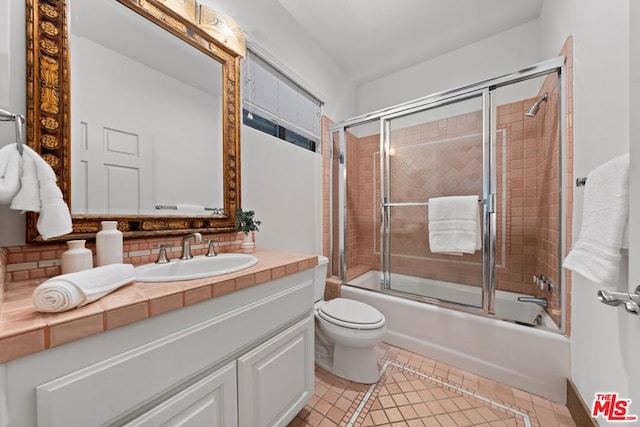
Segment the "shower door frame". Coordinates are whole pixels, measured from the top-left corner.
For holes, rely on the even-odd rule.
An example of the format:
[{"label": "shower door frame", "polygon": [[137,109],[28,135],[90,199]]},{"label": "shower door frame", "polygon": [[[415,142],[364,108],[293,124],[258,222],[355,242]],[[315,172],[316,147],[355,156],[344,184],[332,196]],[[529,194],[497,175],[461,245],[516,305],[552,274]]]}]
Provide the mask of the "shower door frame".
[{"label": "shower door frame", "polygon": [[[494,292],[495,288],[495,254],[495,165],[495,150],[491,130],[495,127],[491,120],[492,114],[491,92],[487,87],[479,90],[451,96],[427,104],[386,115],[380,119],[381,124],[380,135],[380,187],[381,201],[380,205],[381,225],[380,233],[381,239],[380,263],[382,276],[382,285],[385,292],[395,292],[404,293],[391,288],[391,250],[390,246],[391,236],[391,208],[406,206],[426,206],[428,202],[415,203],[411,202],[406,202],[395,203],[391,201],[390,164],[391,141],[390,122],[395,119],[474,99],[481,98],[482,104],[482,148],[483,158],[482,193],[480,197],[482,208],[482,263],[483,267],[482,294],[482,301],[480,306],[469,305],[452,301],[447,302],[465,307],[470,311],[479,311],[490,314],[495,314]],[[428,296],[416,296],[436,303],[445,301]]]},{"label": "shower door frame", "polygon": [[[483,101],[483,221],[485,225],[483,236],[483,279],[482,308],[428,297],[424,297],[388,289],[389,261],[383,259],[391,256],[385,247],[381,246],[381,267],[386,288],[383,292],[444,307],[495,318],[495,244],[496,240],[495,225],[495,177],[489,174],[495,174],[495,150],[491,149],[496,130],[495,116],[497,111],[493,101],[493,92],[498,88],[554,73],[557,73],[559,102],[558,108],[559,168],[559,196],[558,283],[560,303],[562,310],[560,332],[565,334],[566,328],[567,310],[565,296],[565,272],[562,267],[562,260],[566,252],[566,215],[567,201],[566,172],[567,168],[566,137],[566,113],[565,56],[561,56],[532,65],[516,72],[434,94],[337,123],[329,127],[329,139],[333,153],[333,134],[338,133],[339,152],[338,181],[339,194],[337,198],[339,217],[338,241],[339,279],[346,285],[347,263],[345,251],[347,227],[346,179],[347,173],[346,129],[379,121],[381,143],[381,167],[383,158],[388,158],[389,145],[387,136],[388,119],[411,113],[482,95]],[[381,218],[381,237],[388,229],[388,210],[391,206],[384,199],[384,190],[381,194],[380,212]],[[333,214],[334,194],[330,198],[330,248],[332,255],[336,248],[333,236]],[[333,174],[331,174],[331,188],[333,188]],[[381,181],[381,190],[384,185]]]}]

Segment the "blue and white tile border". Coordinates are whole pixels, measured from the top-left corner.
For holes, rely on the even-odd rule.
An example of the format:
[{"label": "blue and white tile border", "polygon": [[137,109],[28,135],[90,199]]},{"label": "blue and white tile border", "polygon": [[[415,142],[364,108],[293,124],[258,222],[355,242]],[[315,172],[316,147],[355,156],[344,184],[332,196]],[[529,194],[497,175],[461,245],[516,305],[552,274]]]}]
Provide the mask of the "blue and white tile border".
[{"label": "blue and white tile border", "polygon": [[[503,410],[522,418],[525,427],[531,427],[531,421],[528,415],[516,409],[488,398],[482,395],[448,383],[438,378],[420,372],[410,367],[400,364],[386,359],[380,371],[381,378],[389,366],[400,369],[454,391],[455,392],[487,403],[493,408]],[[365,406],[371,397],[378,383],[374,383],[369,387],[355,411],[347,423],[346,427],[354,427],[357,420]]]}]

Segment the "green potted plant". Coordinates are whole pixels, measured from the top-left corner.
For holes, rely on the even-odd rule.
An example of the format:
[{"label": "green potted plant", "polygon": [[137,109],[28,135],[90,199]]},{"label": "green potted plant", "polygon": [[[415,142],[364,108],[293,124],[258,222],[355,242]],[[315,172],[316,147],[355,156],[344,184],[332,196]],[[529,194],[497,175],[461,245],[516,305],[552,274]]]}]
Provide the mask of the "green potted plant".
[{"label": "green potted plant", "polygon": [[236,208],[236,216],[235,223],[236,231],[244,233],[244,238],[241,246],[244,253],[253,253],[255,249],[255,244],[253,240],[253,233],[260,230],[258,227],[262,222],[254,218],[256,212],[252,211],[245,211],[241,208]]}]

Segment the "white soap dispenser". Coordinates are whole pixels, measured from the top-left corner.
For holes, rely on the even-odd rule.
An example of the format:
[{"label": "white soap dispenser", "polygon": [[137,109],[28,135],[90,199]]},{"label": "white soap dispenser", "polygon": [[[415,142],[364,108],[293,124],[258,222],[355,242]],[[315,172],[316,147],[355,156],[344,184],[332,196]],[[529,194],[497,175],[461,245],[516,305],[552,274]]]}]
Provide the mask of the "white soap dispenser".
[{"label": "white soap dispenser", "polygon": [[93,256],[91,250],[85,247],[85,240],[71,240],[67,242],[68,248],[62,255],[62,273],[65,274],[81,271],[93,268]]},{"label": "white soap dispenser", "polygon": [[117,229],[117,221],[101,221],[102,230],[96,234],[97,266],[101,266],[123,262],[123,237],[122,232]]}]

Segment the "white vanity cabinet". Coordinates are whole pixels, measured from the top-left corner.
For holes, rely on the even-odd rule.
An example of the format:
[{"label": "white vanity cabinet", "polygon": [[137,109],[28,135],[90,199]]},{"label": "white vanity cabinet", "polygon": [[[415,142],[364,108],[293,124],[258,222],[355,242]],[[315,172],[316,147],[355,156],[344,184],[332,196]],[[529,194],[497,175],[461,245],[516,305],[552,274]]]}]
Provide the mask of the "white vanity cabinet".
[{"label": "white vanity cabinet", "polygon": [[232,362],[163,402],[134,420],[123,425],[123,427],[153,427],[164,426],[201,427],[205,426],[212,427],[232,427],[237,426],[238,411],[237,398],[236,365]]},{"label": "white vanity cabinet", "polygon": [[18,359],[0,365],[6,372],[5,390],[11,427],[174,426],[285,426],[302,409],[313,393],[314,371],[313,268],[248,288]]},{"label": "white vanity cabinet", "polygon": [[286,425],[304,406],[314,392],[314,318],[310,317],[261,345],[238,359],[238,378],[239,426],[244,427],[254,427]]}]

